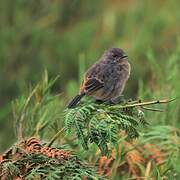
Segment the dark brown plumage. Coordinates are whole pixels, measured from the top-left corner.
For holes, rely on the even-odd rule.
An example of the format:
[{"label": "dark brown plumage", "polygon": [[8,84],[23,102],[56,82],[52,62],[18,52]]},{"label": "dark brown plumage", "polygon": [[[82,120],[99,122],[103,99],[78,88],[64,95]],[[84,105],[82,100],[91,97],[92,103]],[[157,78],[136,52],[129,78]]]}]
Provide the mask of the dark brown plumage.
[{"label": "dark brown plumage", "polygon": [[108,50],[107,50],[99,60],[93,65],[89,68],[85,74],[84,80],[80,88],[79,94],[69,103],[68,108],[74,108],[83,96],[88,95],[86,96],[91,96],[95,97],[96,100],[105,101],[114,101],[117,97],[121,95],[124,89],[127,80],[128,80],[130,73],[131,68],[130,67],[127,56],[122,49],[118,48],[112,48]]}]

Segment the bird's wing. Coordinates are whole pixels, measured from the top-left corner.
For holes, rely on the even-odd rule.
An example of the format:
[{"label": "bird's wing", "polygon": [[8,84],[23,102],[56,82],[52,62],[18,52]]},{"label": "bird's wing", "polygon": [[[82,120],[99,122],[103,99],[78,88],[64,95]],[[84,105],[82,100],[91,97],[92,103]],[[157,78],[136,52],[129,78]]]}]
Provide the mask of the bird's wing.
[{"label": "bird's wing", "polygon": [[100,80],[94,77],[92,78],[86,78],[83,82],[80,89],[81,94],[83,92],[87,94],[92,94],[96,91],[102,88],[103,86],[104,88],[104,82],[103,82]]}]

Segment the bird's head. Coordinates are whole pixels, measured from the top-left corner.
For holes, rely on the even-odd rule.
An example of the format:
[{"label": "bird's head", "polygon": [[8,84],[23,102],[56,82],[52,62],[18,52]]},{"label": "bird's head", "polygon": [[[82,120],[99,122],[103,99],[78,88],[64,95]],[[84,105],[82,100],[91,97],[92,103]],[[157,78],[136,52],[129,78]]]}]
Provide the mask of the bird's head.
[{"label": "bird's head", "polygon": [[109,60],[107,61],[111,61],[115,63],[115,62],[119,62],[123,60],[127,60],[128,58],[128,57],[122,49],[118,48],[112,48],[108,49],[106,52],[105,50],[104,56]]}]

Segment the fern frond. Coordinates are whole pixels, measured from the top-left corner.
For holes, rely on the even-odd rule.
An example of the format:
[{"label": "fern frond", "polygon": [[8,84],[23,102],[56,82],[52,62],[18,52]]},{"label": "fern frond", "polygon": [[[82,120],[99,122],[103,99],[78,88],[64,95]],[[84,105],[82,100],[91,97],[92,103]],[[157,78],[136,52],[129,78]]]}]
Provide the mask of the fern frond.
[{"label": "fern frond", "polygon": [[74,109],[73,109],[69,110],[70,111],[66,114],[65,121],[65,129],[67,133],[71,132],[71,129],[73,125],[75,117],[75,113]]},{"label": "fern frond", "polygon": [[74,123],[75,121],[76,132],[77,136],[80,141],[80,142],[85,150],[87,150],[88,149],[87,138],[85,135],[84,130],[85,126],[83,120],[83,119],[84,118],[80,117],[76,119],[75,119]]},{"label": "fern frond", "polygon": [[85,125],[85,121],[87,117],[87,112],[88,114],[87,107],[86,109],[84,108],[80,108],[79,110],[73,109],[71,109],[69,113],[66,116],[65,124],[66,126],[65,125],[66,131],[67,133],[71,132],[71,129],[73,125],[76,129],[76,134],[81,144],[82,144],[83,148],[87,150],[88,148],[87,140],[88,142],[88,140],[86,136],[87,133],[85,132],[87,131]]},{"label": "fern frond", "polygon": [[[6,162],[2,164],[1,164],[3,171],[2,172],[2,176],[7,177],[7,179],[12,179],[12,177],[17,177],[20,173],[20,169],[11,162],[9,161],[7,162]],[[1,170],[1,166],[0,168]]]},{"label": "fern frond", "polygon": [[137,116],[138,112],[133,114],[135,107],[128,108],[124,109],[119,109],[117,105],[114,109],[112,105],[104,104],[97,104],[92,102],[88,103],[87,102],[84,104],[79,106],[74,109],[68,110],[66,116],[66,126],[67,132],[71,132],[72,126],[75,130],[76,134],[84,149],[88,149],[88,142],[95,143],[99,148],[103,154],[108,154],[108,144],[111,143],[115,145],[117,144],[118,137],[121,130],[126,131],[128,138],[135,138],[139,136],[137,128],[140,123],[145,124],[142,120],[142,116]]},{"label": "fern frond", "polygon": [[[43,146],[38,139],[34,138],[30,138],[29,140],[25,140],[21,142],[14,147],[16,147],[15,152],[11,152],[11,157],[2,156],[6,159],[0,164],[0,177],[3,179],[24,179],[29,180],[40,179],[57,180],[55,179],[69,180],[74,178],[77,179],[104,179],[102,176],[98,175],[95,168],[87,164],[80,159],[76,156],[69,153],[63,150],[55,148],[51,148]],[[41,145],[40,149],[36,149],[37,145]],[[34,147],[33,144],[31,144],[34,143]]]}]

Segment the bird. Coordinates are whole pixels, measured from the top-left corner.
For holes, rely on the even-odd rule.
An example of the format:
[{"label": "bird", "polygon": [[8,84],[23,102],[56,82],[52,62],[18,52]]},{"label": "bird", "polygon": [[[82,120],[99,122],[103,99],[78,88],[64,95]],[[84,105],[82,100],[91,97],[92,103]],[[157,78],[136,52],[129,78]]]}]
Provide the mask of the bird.
[{"label": "bird", "polygon": [[80,87],[78,95],[75,96],[69,103],[67,107],[70,108],[75,108],[83,96],[93,96],[96,100],[98,102],[109,102],[113,103],[118,97],[122,96],[123,91],[125,87],[126,83],[129,78],[131,70],[131,66],[129,62],[128,61],[128,57],[126,53],[120,48],[111,48],[107,50],[106,50],[99,60],[89,68],[86,72],[84,76],[84,79]]}]

